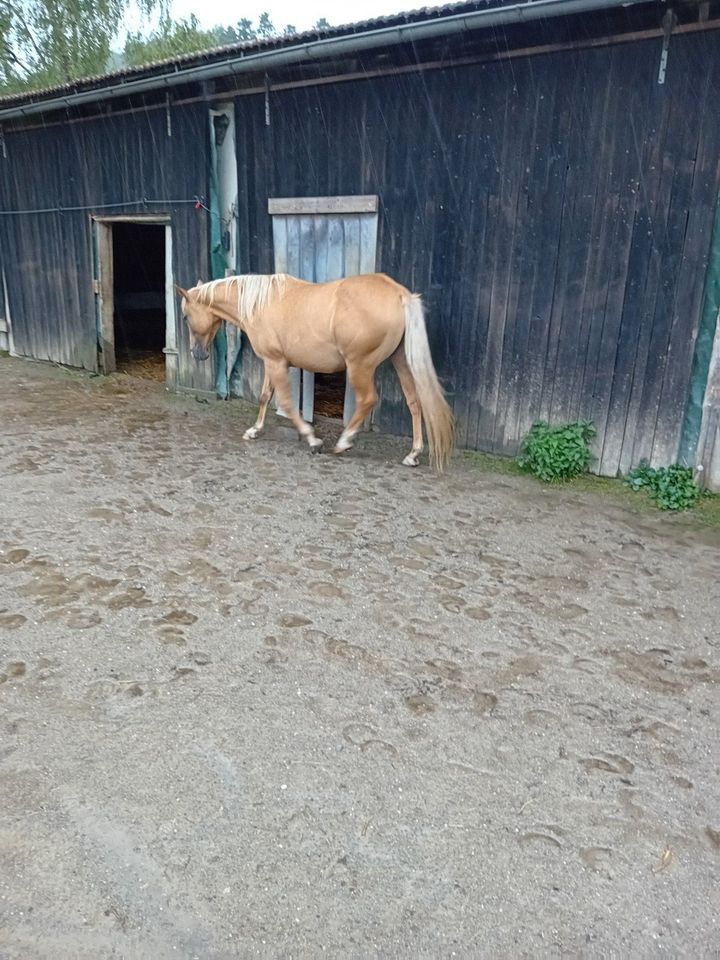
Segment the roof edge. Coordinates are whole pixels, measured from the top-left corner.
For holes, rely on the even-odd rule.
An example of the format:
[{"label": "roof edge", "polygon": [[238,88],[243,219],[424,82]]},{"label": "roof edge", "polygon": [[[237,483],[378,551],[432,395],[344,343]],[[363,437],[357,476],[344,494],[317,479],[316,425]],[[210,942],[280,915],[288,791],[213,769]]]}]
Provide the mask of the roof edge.
[{"label": "roof edge", "polygon": [[290,43],[264,50],[253,47],[211,63],[196,64],[183,68],[175,60],[168,63],[174,68],[155,75],[127,79],[124,75],[114,83],[101,87],[55,95],[54,90],[34,101],[30,93],[27,101],[4,108],[0,99],[0,121],[21,118],[139,93],[248,72],[260,72],[272,67],[319,60],[324,58],[474,30],[504,24],[530,22],[536,20],[630,6],[665,6],[665,0],[525,0],[506,6],[487,7],[377,27],[345,34],[320,37],[316,39]]}]

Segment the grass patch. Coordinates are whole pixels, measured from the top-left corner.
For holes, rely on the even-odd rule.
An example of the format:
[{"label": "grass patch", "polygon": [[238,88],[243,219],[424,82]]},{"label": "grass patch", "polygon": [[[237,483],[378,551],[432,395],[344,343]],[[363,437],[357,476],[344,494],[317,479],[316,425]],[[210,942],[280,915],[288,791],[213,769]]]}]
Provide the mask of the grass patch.
[{"label": "grass patch", "polygon": [[[626,508],[632,513],[658,516],[657,508],[650,498],[640,497],[621,478],[601,477],[587,472],[560,486],[544,487],[544,491],[560,496],[572,493],[582,493],[612,501]],[[472,451],[462,451],[462,459],[467,465],[483,473],[522,478],[527,478],[529,474],[521,469],[514,458]],[[673,515],[672,522],[695,526],[720,528],[720,495],[703,492],[693,509],[680,515]]]},{"label": "grass patch", "polygon": [[488,472],[497,473],[506,475],[525,476],[515,459],[508,457],[485,453],[477,451],[468,450],[462,452],[463,459],[471,465]]}]

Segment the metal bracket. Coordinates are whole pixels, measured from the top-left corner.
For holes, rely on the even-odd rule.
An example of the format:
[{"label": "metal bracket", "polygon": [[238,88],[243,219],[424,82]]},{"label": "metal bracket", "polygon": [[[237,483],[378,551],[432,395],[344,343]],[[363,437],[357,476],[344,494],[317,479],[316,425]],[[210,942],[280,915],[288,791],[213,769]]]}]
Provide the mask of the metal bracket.
[{"label": "metal bracket", "polygon": [[668,9],[664,15],[662,22],[664,34],[658,77],[658,85],[663,85],[665,81],[670,40],[673,29],[677,23],[677,17],[675,13],[672,9]]}]

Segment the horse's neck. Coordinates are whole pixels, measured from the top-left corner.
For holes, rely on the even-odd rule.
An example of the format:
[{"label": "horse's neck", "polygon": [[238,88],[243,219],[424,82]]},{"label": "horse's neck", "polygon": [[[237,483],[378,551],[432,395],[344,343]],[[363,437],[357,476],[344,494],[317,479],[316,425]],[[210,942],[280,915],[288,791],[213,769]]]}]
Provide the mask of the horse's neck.
[{"label": "horse's neck", "polygon": [[245,322],[240,314],[239,305],[239,292],[237,283],[233,283],[232,278],[230,278],[223,284],[218,285],[215,291],[214,301],[213,306],[220,315],[227,321],[232,323],[244,331],[246,327]]},{"label": "horse's neck", "polygon": [[[224,283],[219,283],[213,290],[213,306],[216,313],[224,319],[234,324],[247,333],[261,325],[265,311],[283,291],[285,282],[290,278],[268,275],[262,278],[248,277],[227,278]],[[258,279],[262,281],[261,286],[257,286]],[[250,290],[245,288],[249,282]]]}]

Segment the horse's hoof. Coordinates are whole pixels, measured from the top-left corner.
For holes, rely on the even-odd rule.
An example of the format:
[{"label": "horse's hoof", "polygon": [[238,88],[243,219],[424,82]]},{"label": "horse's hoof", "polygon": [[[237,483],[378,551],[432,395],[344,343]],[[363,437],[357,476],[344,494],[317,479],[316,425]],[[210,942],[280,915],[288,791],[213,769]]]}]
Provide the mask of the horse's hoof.
[{"label": "horse's hoof", "polygon": [[418,460],[416,456],[409,454],[403,460],[401,464],[410,467],[418,467]]},{"label": "horse's hoof", "polygon": [[333,449],[333,454],[337,455],[341,455],[347,452],[352,448],[352,443],[344,446],[336,445]]},{"label": "horse's hoof", "polygon": [[308,440],[309,445],[311,453],[319,453],[323,445],[323,440],[317,437],[313,437]]},{"label": "horse's hoof", "polygon": [[259,431],[254,427],[250,427],[244,432],[243,437],[244,440],[252,440],[256,439],[259,435]]}]

